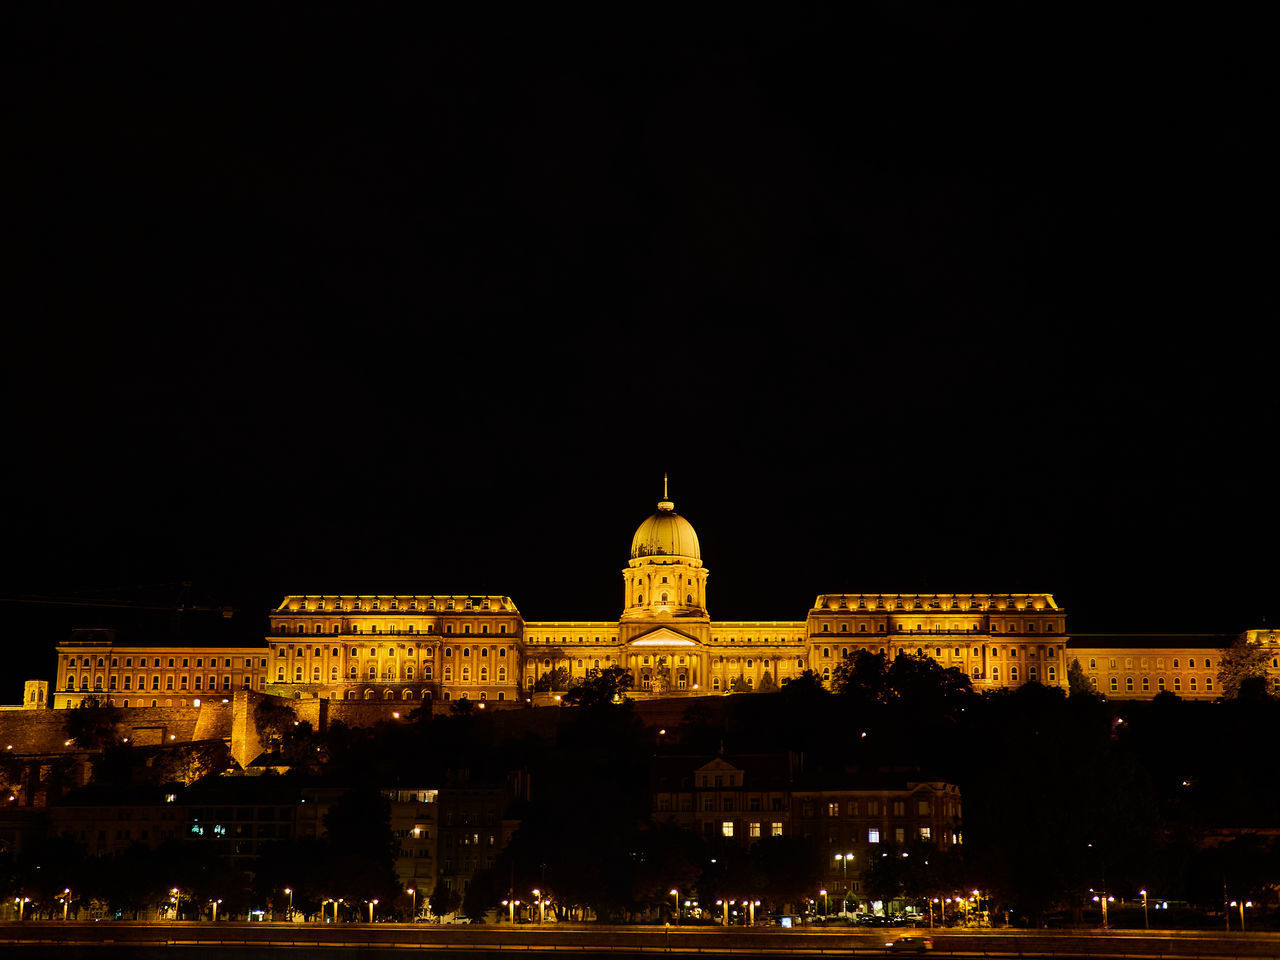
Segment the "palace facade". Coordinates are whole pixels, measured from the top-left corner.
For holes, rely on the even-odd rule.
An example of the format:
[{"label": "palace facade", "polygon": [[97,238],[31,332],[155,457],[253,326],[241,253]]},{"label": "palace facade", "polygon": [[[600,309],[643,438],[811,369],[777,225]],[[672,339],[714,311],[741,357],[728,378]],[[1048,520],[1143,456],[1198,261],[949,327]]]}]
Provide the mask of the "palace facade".
[{"label": "palace facade", "polygon": [[[109,630],[78,631],[58,649],[57,680],[47,702],[64,709],[94,698],[122,706],[178,706],[244,689],[291,697],[415,702],[467,698],[510,707],[532,701],[534,688],[557,687],[615,665],[632,673],[635,697],[693,696],[777,689],[811,669],[827,683],[844,656],[863,649],[894,659],[899,653],[924,656],[965,672],[978,690],[1014,687],[1030,682],[1066,688],[1068,665],[1077,658],[1098,691],[1114,697],[1151,697],[1166,689],[1186,697],[1215,697],[1216,660],[1224,638],[1176,638],[1168,650],[1118,636],[1081,645],[1068,636],[1064,612],[1049,593],[822,594],[799,620],[716,621],[708,613],[708,577],[696,532],[665,493],[633,535],[623,582],[622,613],[616,621],[526,621],[510,597],[490,595],[290,595],[271,613],[264,643],[237,647],[166,647],[120,644]],[[1280,646],[1273,630],[1267,642]],[[1279,658],[1273,682],[1280,684]]]}]

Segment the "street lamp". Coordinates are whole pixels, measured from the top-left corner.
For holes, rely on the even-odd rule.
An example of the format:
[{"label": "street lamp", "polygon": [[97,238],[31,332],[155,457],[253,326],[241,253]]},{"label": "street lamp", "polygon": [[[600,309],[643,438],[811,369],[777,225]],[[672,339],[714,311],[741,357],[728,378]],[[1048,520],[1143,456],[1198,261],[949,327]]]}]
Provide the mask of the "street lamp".
[{"label": "street lamp", "polygon": [[675,918],[676,924],[678,925],[680,921],[679,898],[678,889],[673,888],[669,892],[673,898]]},{"label": "street lamp", "polygon": [[1102,925],[1103,929],[1109,929],[1108,914],[1108,902],[1114,902],[1114,897],[1108,896],[1105,893],[1100,896],[1096,895],[1092,898],[1094,902],[1100,902],[1102,913]]},{"label": "street lamp", "polygon": [[379,903],[379,900],[375,898],[369,902],[369,922],[372,924],[374,921],[374,909],[375,905]]},{"label": "street lamp", "polygon": [[1148,902],[1148,892],[1143,888],[1140,892],[1143,899],[1144,921],[1144,928],[1149,929]]},{"label": "street lamp", "polygon": [[416,921],[416,888],[408,888],[406,892],[411,893],[411,921]]},{"label": "street lamp", "polygon": [[501,905],[508,907],[509,911],[509,922],[514,926],[514,913],[515,909],[520,903],[520,901],[513,899],[508,900],[503,900]]},{"label": "street lamp", "polygon": [[544,904],[540,890],[535,888],[531,891],[535,897],[539,911],[539,924],[543,923],[545,915]]},{"label": "street lamp", "polygon": [[824,907],[823,912],[824,920],[828,915],[828,891],[825,889],[820,889],[819,892],[823,899]]},{"label": "street lamp", "polygon": [[18,905],[18,919],[20,922],[23,918],[24,905],[30,902],[30,898],[24,897],[15,898],[15,901]]},{"label": "street lamp", "polygon": [[176,887],[171,889],[171,894],[173,895],[175,904],[174,911],[174,917],[175,921],[180,920],[180,890]]},{"label": "street lamp", "polygon": [[292,918],[292,898],[293,892],[291,887],[287,887],[283,889],[288,895],[289,900],[288,905],[288,912],[287,916],[290,921]]},{"label": "street lamp", "polygon": [[1230,907],[1238,907],[1240,916],[1240,931],[1245,933],[1245,914],[1244,912],[1246,907],[1252,907],[1252,901],[1230,901]]},{"label": "street lamp", "polygon": [[69,888],[65,888],[62,895],[58,899],[63,900],[63,917],[64,923],[68,918],[69,892],[70,894]]},{"label": "street lamp", "polygon": [[212,904],[212,921],[216,923],[217,921],[217,912],[218,904],[223,901],[220,899],[213,899],[210,901]]}]

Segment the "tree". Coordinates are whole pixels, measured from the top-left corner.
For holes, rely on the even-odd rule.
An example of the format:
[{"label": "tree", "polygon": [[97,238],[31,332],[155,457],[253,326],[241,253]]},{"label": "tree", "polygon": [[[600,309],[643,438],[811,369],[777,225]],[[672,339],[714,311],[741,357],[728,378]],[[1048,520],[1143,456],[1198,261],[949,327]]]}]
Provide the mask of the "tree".
[{"label": "tree", "polygon": [[835,668],[832,677],[832,688],[836,693],[862,700],[883,702],[889,695],[887,676],[888,664],[884,655],[864,650],[857,650],[845,656]]},{"label": "tree", "polygon": [[548,672],[544,671],[535,682],[533,688],[534,692],[564,691],[568,689],[571,677],[568,670],[562,665],[558,665]]},{"label": "tree", "polygon": [[737,677],[731,679],[729,686],[730,692],[735,693],[749,693],[753,692],[751,687],[747,682],[744,676],[741,674]]},{"label": "tree", "polygon": [[773,678],[770,671],[766,670],[762,677],[759,692],[764,693],[776,692],[778,687]]},{"label": "tree", "polygon": [[87,706],[69,710],[64,720],[64,729],[68,737],[80,748],[95,751],[101,750],[118,745],[121,741],[118,728],[122,716],[120,710],[108,707]]},{"label": "tree", "polygon": [[487,914],[499,907],[500,899],[495,889],[494,879],[491,871],[481,869],[473,875],[460,904],[462,913],[473,922],[483,922]]},{"label": "tree", "polygon": [[434,889],[428,899],[427,903],[432,914],[441,918],[458,910],[463,900],[456,891],[440,883]]},{"label": "tree", "polygon": [[1262,685],[1264,692],[1267,662],[1271,654],[1262,644],[1248,640],[1247,634],[1242,634],[1229,647],[1222,650],[1219,659],[1218,679],[1223,696],[1229,698],[1238,697],[1242,694],[1256,693],[1257,683],[1245,685],[1253,678],[1263,678]]},{"label": "tree", "polygon": [[614,666],[602,670],[594,668],[589,671],[585,680],[568,692],[564,698],[565,703],[591,708],[598,708],[630,702],[626,694],[634,686],[634,679],[624,667]]},{"label": "tree", "polygon": [[1074,657],[1067,671],[1069,694],[1073,696],[1095,696],[1097,692],[1090,683],[1078,659]]}]

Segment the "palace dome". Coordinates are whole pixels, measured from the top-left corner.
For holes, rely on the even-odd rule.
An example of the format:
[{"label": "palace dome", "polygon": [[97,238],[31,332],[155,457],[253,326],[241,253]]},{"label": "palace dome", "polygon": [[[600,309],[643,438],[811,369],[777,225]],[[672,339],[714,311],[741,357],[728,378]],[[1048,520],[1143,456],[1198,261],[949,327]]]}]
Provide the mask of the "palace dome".
[{"label": "palace dome", "polygon": [[691,524],[684,518],[675,512],[673,502],[664,498],[658,504],[658,510],[640,525],[633,536],[630,555],[632,559],[656,556],[676,556],[700,560],[700,548],[697,536]]}]

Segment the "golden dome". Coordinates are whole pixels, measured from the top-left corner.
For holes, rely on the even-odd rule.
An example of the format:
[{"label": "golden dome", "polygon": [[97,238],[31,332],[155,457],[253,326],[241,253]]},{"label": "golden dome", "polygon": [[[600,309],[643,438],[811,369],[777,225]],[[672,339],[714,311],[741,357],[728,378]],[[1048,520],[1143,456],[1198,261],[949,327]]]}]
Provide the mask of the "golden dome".
[{"label": "golden dome", "polygon": [[656,556],[668,556],[690,558],[700,561],[700,548],[697,536],[691,524],[675,512],[673,502],[665,498],[658,503],[658,510],[641,524],[633,537],[630,555],[632,559]]}]

